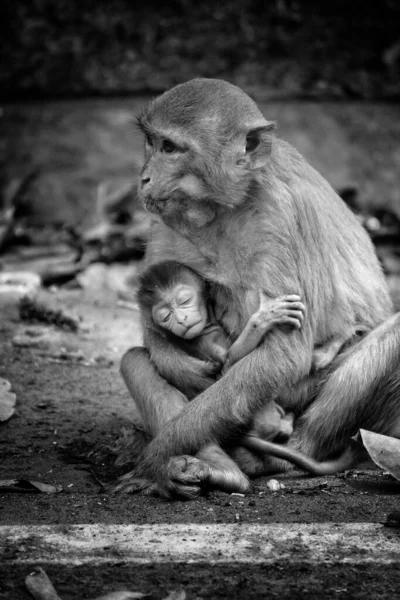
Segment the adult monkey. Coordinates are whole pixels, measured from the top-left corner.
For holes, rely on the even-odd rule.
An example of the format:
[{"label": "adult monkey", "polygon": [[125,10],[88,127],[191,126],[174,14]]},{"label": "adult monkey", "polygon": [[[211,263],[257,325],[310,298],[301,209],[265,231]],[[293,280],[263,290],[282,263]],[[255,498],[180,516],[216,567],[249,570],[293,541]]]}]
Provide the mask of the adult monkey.
[{"label": "adult monkey", "polygon": [[[192,361],[174,353],[145,327],[145,344],[148,349],[134,349],[123,356],[122,374],[154,439],[145,450],[137,470],[125,476],[116,489],[134,490],[138,488],[138,476],[154,482],[160,492],[192,495],[209,483],[221,487],[227,472],[240,490],[245,486],[223,455],[215,452],[209,469],[207,453],[200,461],[182,453],[195,453],[209,443],[227,441],[247,430],[265,399],[278,398],[283,407],[299,415],[291,445],[320,460],[342,451],[359,427],[399,436],[400,398],[400,376],[396,371],[400,357],[400,319],[391,316],[392,305],[371,241],[356,219],[326,181],[290,145],[274,137],[272,124],[267,122],[253,101],[239,88],[219,80],[195,79],[172,89],[153,101],[138,121],[146,137],[146,155],[139,191],[147,209],[155,214],[147,252],[147,264],[170,258],[187,264],[215,283],[216,317],[235,340],[255,306],[246,306],[246,290],[262,289],[273,298],[285,294],[300,294],[308,310],[301,330],[271,332],[267,341],[231,368],[220,380],[208,387],[207,371],[201,361]],[[312,349],[337,335],[342,335],[358,325],[372,331],[338,358],[328,371],[310,377]],[[156,364],[176,382],[177,372],[184,373],[179,381],[182,390],[205,390],[187,405],[186,397],[157,373]],[[250,475],[262,472],[270,467],[248,456],[238,464]]]}]

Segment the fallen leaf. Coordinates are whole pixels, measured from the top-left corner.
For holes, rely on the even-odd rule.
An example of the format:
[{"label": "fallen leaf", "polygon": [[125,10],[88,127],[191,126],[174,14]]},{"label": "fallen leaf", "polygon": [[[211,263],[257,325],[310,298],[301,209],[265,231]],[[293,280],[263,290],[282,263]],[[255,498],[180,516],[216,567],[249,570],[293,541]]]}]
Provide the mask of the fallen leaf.
[{"label": "fallen leaf", "polygon": [[28,590],[33,597],[37,600],[61,600],[46,573],[41,567],[36,567],[34,571],[27,576],[25,580],[25,585]]},{"label": "fallen leaf", "polygon": [[0,273],[0,294],[10,294],[16,297],[35,296],[41,285],[41,277],[35,273],[18,271],[16,272],[4,272]]},{"label": "fallen leaf", "polygon": [[16,395],[10,391],[11,385],[9,381],[0,377],[0,422],[6,421],[13,415],[15,411],[16,399]]},{"label": "fallen leaf", "polygon": [[183,590],[179,590],[181,591],[175,591],[171,592],[168,596],[163,599],[164,600],[186,600],[186,592]]},{"label": "fallen leaf", "polygon": [[4,492],[13,493],[35,493],[39,492],[48,494],[57,493],[63,491],[61,484],[56,486],[40,482],[23,479],[11,479],[9,480],[0,480],[0,491],[4,493]]},{"label": "fallen leaf", "polygon": [[400,479],[400,440],[395,438],[360,429],[360,433],[362,438],[363,443],[373,461],[380,467],[388,472],[399,481]]},{"label": "fallen leaf", "polygon": [[112,592],[102,596],[98,597],[93,600],[131,600],[144,598],[150,595],[139,592],[121,591],[115,591],[117,592]]}]

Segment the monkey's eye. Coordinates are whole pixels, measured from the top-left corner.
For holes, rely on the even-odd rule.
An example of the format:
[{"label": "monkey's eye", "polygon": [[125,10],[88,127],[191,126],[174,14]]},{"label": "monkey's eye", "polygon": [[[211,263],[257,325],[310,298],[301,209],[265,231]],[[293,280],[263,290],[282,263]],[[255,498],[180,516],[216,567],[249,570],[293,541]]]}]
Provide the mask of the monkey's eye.
[{"label": "monkey's eye", "polygon": [[188,306],[190,304],[191,300],[191,298],[187,298],[189,299],[181,300],[179,302],[180,306]]},{"label": "monkey's eye", "polygon": [[250,132],[246,137],[246,146],[245,150],[247,154],[248,153],[254,151],[258,146],[260,142],[259,136],[258,133],[254,132]]},{"label": "monkey's eye", "polygon": [[161,151],[169,154],[170,154],[174,153],[178,151],[178,147],[172,142],[169,140],[165,140],[162,142]]},{"label": "monkey's eye", "polygon": [[171,311],[167,309],[161,309],[161,310],[157,312],[156,317],[159,323],[166,324],[169,320],[171,315]]}]

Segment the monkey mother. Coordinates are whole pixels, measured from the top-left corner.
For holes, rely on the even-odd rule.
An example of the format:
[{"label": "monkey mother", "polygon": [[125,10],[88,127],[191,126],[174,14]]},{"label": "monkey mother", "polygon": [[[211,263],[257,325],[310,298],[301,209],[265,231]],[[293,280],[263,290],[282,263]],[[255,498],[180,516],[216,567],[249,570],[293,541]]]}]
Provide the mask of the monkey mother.
[{"label": "monkey mother", "polygon": [[[154,217],[147,252],[146,264],[170,258],[187,264],[211,281],[217,319],[235,340],[254,309],[260,288],[273,298],[285,294],[300,294],[308,310],[301,330],[275,330],[266,341],[230,369],[220,380],[213,382],[208,365],[181,352],[144,321],[145,348],[135,348],[125,354],[121,371],[152,438],[135,470],[124,477],[117,488],[132,492],[151,481],[160,493],[194,496],[207,485],[242,492],[248,485],[246,475],[256,475],[278,467],[276,459],[264,460],[239,449],[228,457],[220,446],[234,445],[235,438],[245,432],[267,400],[275,399],[297,417],[290,445],[320,460],[342,451],[360,427],[399,437],[400,433],[400,320],[394,315],[384,278],[368,235],[328,183],[287,143],[275,137],[273,124],[267,121],[252,100],[240,89],[222,80],[196,79],[177,86],[154,100],[138,120],[145,137],[145,160],[139,187],[141,199]],[[327,372],[311,374],[312,348],[360,326],[370,332],[340,355]]]}]

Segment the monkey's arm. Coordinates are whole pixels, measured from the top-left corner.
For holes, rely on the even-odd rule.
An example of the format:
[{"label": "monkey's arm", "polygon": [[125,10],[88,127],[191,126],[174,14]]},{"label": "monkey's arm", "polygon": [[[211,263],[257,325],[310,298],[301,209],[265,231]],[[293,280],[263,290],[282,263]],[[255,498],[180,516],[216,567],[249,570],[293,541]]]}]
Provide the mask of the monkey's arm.
[{"label": "monkey's arm", "polygon": [[149,328],[145,328],[144,339],[145,346],[149,349],[149,353],[150,359],[160,375],[167,381],[187,396],[191,397],[209,387],[215,380],[215,374],[220,370],[220,365],[212,361],[208,361],[197,358],[190,355],[179,347],[178,344],[174,344],[161,335],[156,330]]},{"label": "monkey's arm", "polygon": [[[224,442],[237,436],[240,431],[245,432],[251,423],[254,415],[265,403],[266,399],[278,397],[281,392],[302,379],[310,372],[311,362],[311,343],[309,326],[292,332],[272,331],[267,343],[262,344],[230,369],[225,375],[188,404],[177,417],[171,419],[144,451],[140,465],[135,471],[135,476],[145,476],[159,482],[160,487],[169,488],[169,475],[168,462],[171,457],[183,454],[194,454],[207,443],[215,440]],[[158,389],[164,389],[165,380],[152,378],[151,386],[154,394],[158,394]],[[146,386],[145,382],[137,381],[136,390],[140,391],[141,385]]]}]

